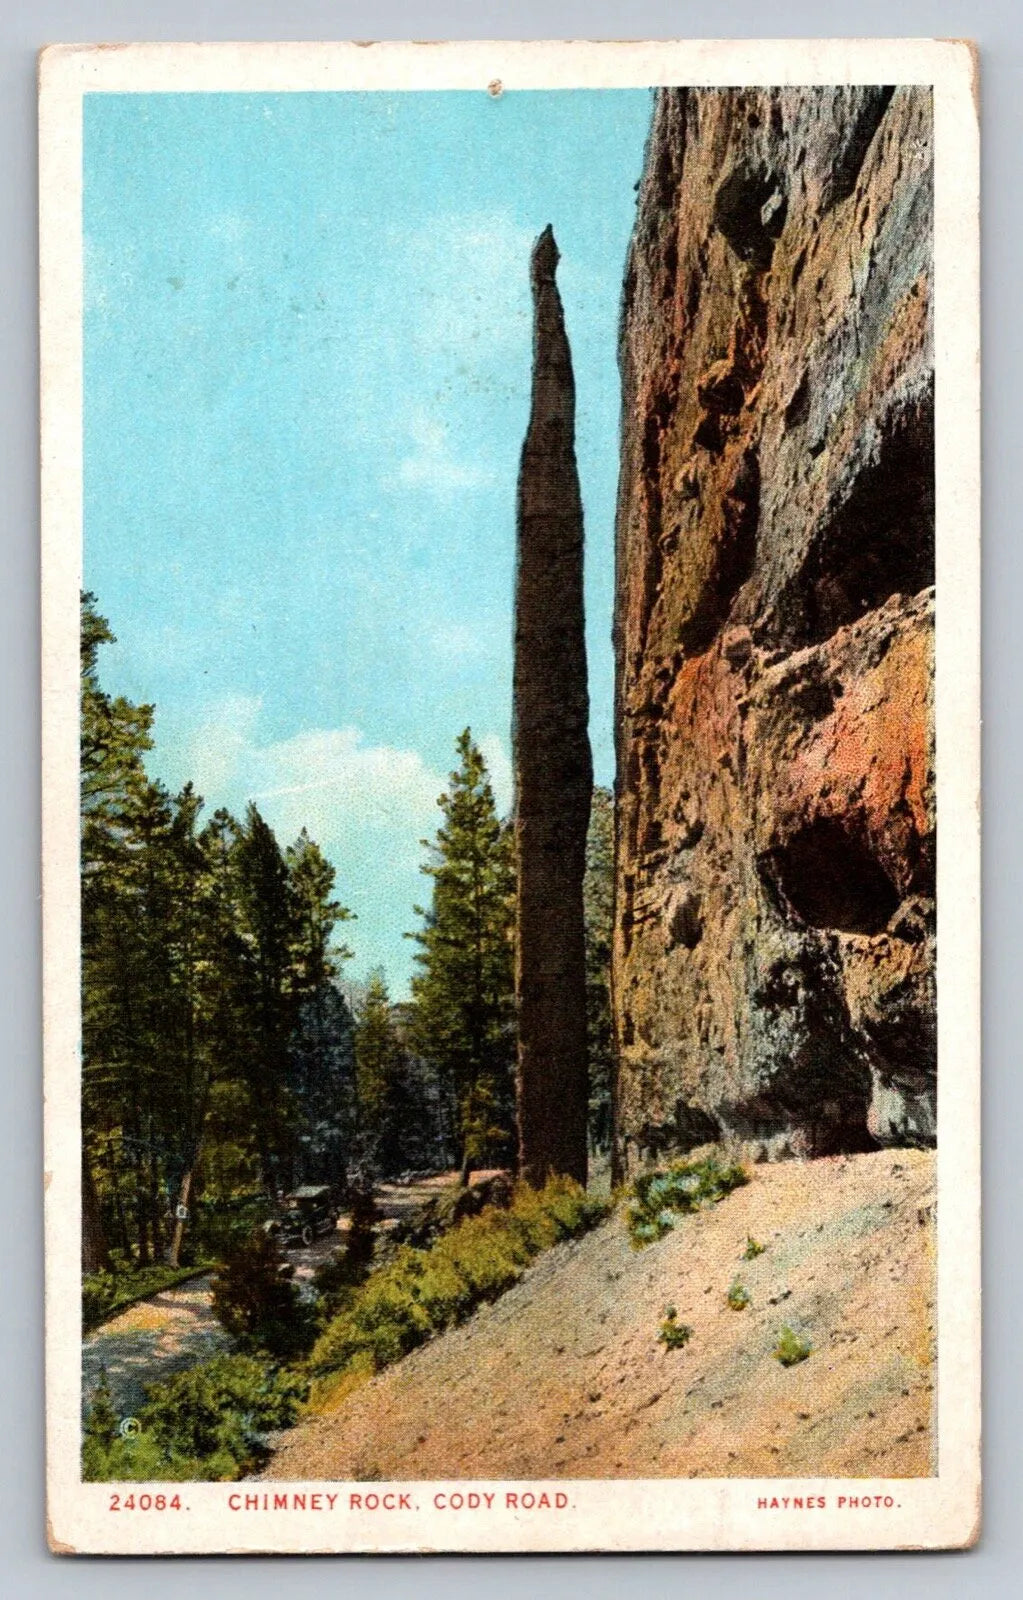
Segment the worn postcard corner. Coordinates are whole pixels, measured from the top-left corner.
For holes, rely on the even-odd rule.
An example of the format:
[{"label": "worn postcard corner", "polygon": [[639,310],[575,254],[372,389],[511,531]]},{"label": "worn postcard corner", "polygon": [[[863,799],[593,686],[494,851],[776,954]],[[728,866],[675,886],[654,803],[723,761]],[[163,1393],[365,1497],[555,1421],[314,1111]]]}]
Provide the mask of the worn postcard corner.
[{"label": "worn postcard corner", "polygon": [[40,56],[48,1538],[55,1553],[934,1549],[970,1546],[980,1529],[978,58],[962,40],[51,46]]}]

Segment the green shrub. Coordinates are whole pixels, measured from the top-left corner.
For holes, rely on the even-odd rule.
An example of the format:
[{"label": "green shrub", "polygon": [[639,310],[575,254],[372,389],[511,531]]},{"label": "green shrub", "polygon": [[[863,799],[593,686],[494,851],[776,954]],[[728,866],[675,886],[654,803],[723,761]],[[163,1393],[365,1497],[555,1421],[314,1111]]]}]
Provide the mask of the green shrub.
[{"label": "green shrub", "polygon": [[738,1311],[746,1308],[751,1302],[752,1297],[749,1290],[736,1278],[730,1286],[727,1293],[727,1303],[731,1309]]},{"label": "green shrub", "polygon": [[229,1430],[239,1423],[247,1433],[260,1434],[287,1426],[293,1420],[306,1386],[297,1375],[269,1366],[249,1355],[222,1355],[150,1386],[139,1419],[144,1432],[149,1432],[164,1448],[199,1457],[214,1450],[223,1442],[225,1423]]},{"label": "green shrub", "polygon": [[562,1239],[575,1237],[591,1228],[608,1215],[609,1207],[608,1202],[588,1192],[572,1180],[565,1177],[553,1177],[540,1192],[530,1190],[525,1186],[518,1186],[510,1214],[514,1217],[527,1213],[535,1194],[552,1218]]},{"label": "green shrub", "polygon": [[225,1452],[201,1460],[168,1455],[153,1439],[141,1435],[133,1438],[117,1438],[110,1446],[102,1446],[94,1439],[86,1438],[83,1445],[82,1460],[82,1476],[85,1481],[100,1482],[228,1481],[240,1476],[240,1469],[234,1457]]},{"label": "green shrub", "polygon": [[658,1341],[664,1344],[668,1350],[684,1347],[689,1341],[693,1331],[689,1325],[677,1321],[677,1309],[673,1306],[668,1306],[665,1310],[665,1314],[658,1333]]},{"label": "green shrub", "polygon": [[812,1344],[806,1336],[796,1333],[790,1326],[786,1325],[780,1330],[773,1353],[774,1357],[786,1368],[804,1361],[812,1353]]},{"label": "green shrub", "polygon": [[538,1191],[521,1182],[516,1186],[511,1206],[507,1213],[507,1222],[531,1255],[539,1254],[551,1247],[563,1237],[562,1224],[551,1203],[546,1190]]},{"label": "green shrub", "polygon": [[118,1280],[111,1272],[102,1271],[82,1277],[82,1315],[84,1328],[88,1329],[96,1325],[109,1316],[118,1292]]},{"label": "green shrub", "polygon": [[201,1201],[196,1209],[194,1239],[203,1257],[214,1262],[222,1261],[233,1254],[273,1213],[271,1202],[265,1193],[259,1192],[228,1201],[216,1202]]},{"label": "green shrub", "polygon": [[379,1214],[371,1189],[360,1187],[353,1192],[346,1239],[343,1248],[317,1267],[313,1275],[313,1284],[316,1291],[321,1322],[326,1322],[346,1309],[353,1299],[353,1291],[364,1283],[371,1269],[376,1246],[376,1224]]},{"label": "green shrub", "polygon": [[446,1260],[465,1281],[469,1290],[470,1307],[495,1299],[518,1281],[530,1261],[539,1251],[531,1246],[525,1232],[516,1228],[508,1213],[487,1208],[479,1216],[466,1219],[436,1245],[440,1261]]},{"label": "green shrub", "polygon": [[211,1480],[234,1479],[257,1466],[267,1457],[262,1435],[292,1425],[308,1385],[295,1374],[275,1369],[247,1355],[224,1355],[148,1386],[145,1403],[138,1411],[139,1433],[133,1438],[120,1438],[115,1415],[102,1379],[86,1421],[83,1454],[83,1476],[93,1481]]},{"label": "green shrub", "polygon": [[400,1251],[396,1259],[378,1273],[372,1275],[354,1301],[349,1313],[352,1324],[363,1339],[363,1347],[372,1351],[377,1368],[388,1365],[424,1341],[432,1330],[430,1318],[413,1291],[421,1270],[421,1254],[407,1247]]},{"label": "green shrub", "polygon": [[353,1190],[350,1207],[348,1231],[344,1255],[346,1269],[351,1283],[363,1282],[370,1269],[375,1251],[376,1235],[376,1224],[380,1216],[371,1187],[359,1186]]},{"label": "green shrub", "polygon": [[212,1312],[242,1348],[266,1353],[277,1359],[297,1358],[310,1349],[316,1331],[314,1311],[302,1300],[297,1287],[291,1280],[274,1235],[259,1231],[237,1245],[213,1281]]},{"label": "green shrub", "polygon": [[369,1346],[363,1334],[354,1323],[349,1310],[341,1312],[330,1320],[316,1341],[309,1358],[310,1371],[318,1377],[345,1370],[360,1354],[372,1357]]},{"label": "green shrub", "polygon": [[641,1174],[633,1184],[633,1200],[626,1217],[632,1246],[638,1249],[656,1241],[674,1228],[677,1217],[717,1203],[733,1189],[749,1182],[749,1176],[740,1165],[722,1165],[712,1158],[699,1161],[675,1163],[667,1169]]},{"label": "green shrub", "polygon": [[569,1179],[556,1178],[539,1191],[517,1184],[509,1209],[487,1206],[478,1215],[466,1217],[423,1250],[401,1245],[387,1264],[376,1269],[325,1327],[310,1356],[309,1369],[319,1379],[357,1367],[369,1358],[377,1370],[400,1358],[437,1331],[466,1319],[479,1304],[495,1299],[519,1279],[534,1256],[560,1240],[585,1232],[608,1214],[609,1204],[591,1197]]},{"label": "green shrub", "polygon": [[362,1278],[353,1279],[346,1258],[346,1252],[343,1247],[315,1267],[312,1280],[317,1299],[317,1308],[322,1324],[337,1315],[347,1307],[353,1296],[353,1292]]},{"label": "green shrub", "polygon": [[753,1260],[765,1251],[766,1247],[748,1234],[745,1249],[743,1253],[743,1258],[747,1260]]},{"label": "green shrub", "polygon": [[93,1442],[100,1448],[109,1448],[119,1437],[120,1419],[114,1407],[105,1369],[101,1367],[99,1381],[95,1387],[83,1431],[84,1440]]},{"label": "green shrub", "polygon": [[414,1282],[412,1291],[434,1328],[443,1328],[461,1320],[472,1311],[474,1300],[473,1287],[450,1252],[435,1249],[425,1254],[421,1274]]}]

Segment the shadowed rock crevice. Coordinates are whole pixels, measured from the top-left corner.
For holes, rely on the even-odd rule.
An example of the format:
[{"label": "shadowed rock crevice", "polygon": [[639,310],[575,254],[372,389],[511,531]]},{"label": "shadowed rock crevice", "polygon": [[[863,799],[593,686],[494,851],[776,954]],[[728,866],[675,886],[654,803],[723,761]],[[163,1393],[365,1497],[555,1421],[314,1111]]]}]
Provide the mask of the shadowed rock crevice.
[{"label": "shadowed rock crevice", "polygon": [[819,529],[798,582],[782,604],[782,636],[789,649],[823,640],[898,594],[913,595],[934,583],[934,444],[933,391],[924,400],[884,416],[849,482],[842,486]]},{"label": "shadowed rock crevice", "polygon": [[817,817],[785,843],[764,854],[759,861],[760,870],[784,911],[810,927],[873,934],[883,930],[899,905],[899,894],[881,865],[866,846],[835,820]]},{"label": "shadowed rock crevice", "polygon": [[784,226],[787,210],[787,200],[777,175],[767,170],[740,166],[730,173],[717,191],[714,203],[714,222],[737,257],[763,271],[770,266],[776,242]]},{"label": "shadowed rock crevice", "polygon": [[678,632],[679,642],[687,655],[701,654],[709,647],[729,615],[733,600],[754,569],[760,498],[760,468],[756,452],[751,448],[743,454],[730,489],[721,499],[721,528],[714,561],[706,583],[692,614],[681,623]]},{"label": "shadowed rock crevice", "polygon": [[893,86],[869,86],[860,91],[861,98],[848,126],[843,146],[839,149],[831,169],[830,180],[823,199],[824,209],[829,209],[847,199],[854,191],[867,153],[895,92]]}]

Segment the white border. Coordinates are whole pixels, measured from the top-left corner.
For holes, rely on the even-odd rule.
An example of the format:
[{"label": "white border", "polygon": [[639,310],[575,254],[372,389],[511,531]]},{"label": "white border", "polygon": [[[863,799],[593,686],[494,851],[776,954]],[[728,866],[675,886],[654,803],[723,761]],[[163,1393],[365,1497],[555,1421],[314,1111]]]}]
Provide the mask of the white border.
[{"label": "white border", "polygon": [[[40,201],[42,334],[43,913],[46,1163],[47,1453],[51,1549],[76,1553],[422,1551],[939,1549],[973,1542],[980,1524],[979,149],[975,57],[970,45],[951,40],[704,41],[620,43],[56,45],[43,52],[40,71]],[[570,1496],[570,1512],[557,1517],[496,1509],[487,1516],[429,1513],[438,1484],[385,1485],[407,1491],[419,1511],[374,1514],[347,1510],[345,1485],[288,1485],[289,1490],[338,1492],[335,1512],[229,1511],[229,1497],[257,1485],[187,1484],[174,1486],[188,1509],[163,1515],[109,1514],[110,1486],[79,1482],[79,1214],[78,591],[82,582],[81,96],[87,92],[485,88],[498,78],[506,88],[877,83],[933,84],[935,176],[936,497],[937,497],[937,722],[939,833],[938,1476],[929,1479],[866,1481],[837,1479],[555,1481]],[[757,1498],[800,1494],[827,1497],[828,1510],[757,1513]],[[838,1511],[838,1496],[891,1495],[892,1511]]]}]

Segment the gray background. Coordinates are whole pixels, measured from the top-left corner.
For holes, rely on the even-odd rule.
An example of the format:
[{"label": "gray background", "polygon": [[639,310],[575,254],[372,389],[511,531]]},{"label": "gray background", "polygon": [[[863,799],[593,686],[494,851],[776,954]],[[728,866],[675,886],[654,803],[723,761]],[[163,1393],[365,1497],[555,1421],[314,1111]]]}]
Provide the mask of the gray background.
[{"label": "gray background", "polygon": [[[738,0],[709,7],[686,0],[532,0],[510,5],[438,0],[0,0],[0,330],[0,753],[0,970],[3,976],[0,1126],[6,1133],[0,1167],[0,1372],[0,1590],[13,1596],[169,1596],[186,1587],[225,1596],[344,1592],[390,1600],[416,1590],[433,1597],[584,1593],[595,1600],[625,1594],[801,1596],[999,1596],[1023,1592],[1023,1477],[1020,1472],[1023,1231],[1019,1222],[1018,1130],[1023,1122],[1023,1089],[1017,1055],[1021,744],[1019,636],[1023,619],[1023,567],[1014,515],[1020,499],[1020,375],[1023,22],[1014,0],[832,0]],[[872,1556],[699,1556],[608,1558],[257,1559],[83,1560],[48,1556],[43,1537],[39,832],[38,557],[35,51],[46,42],[149,39],[788,37],[849,36],[973,36],[982,51],[984,241],[985,557],[985,1525],[980,1547],[967,1554]]]}]

